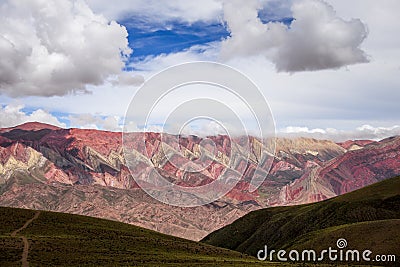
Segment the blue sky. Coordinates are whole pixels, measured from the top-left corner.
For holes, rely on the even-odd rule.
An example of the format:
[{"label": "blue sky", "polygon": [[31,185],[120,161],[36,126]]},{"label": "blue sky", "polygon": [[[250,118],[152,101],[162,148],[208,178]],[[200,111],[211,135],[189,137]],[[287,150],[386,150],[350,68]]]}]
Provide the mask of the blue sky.
[{"label": "blue sky", "polygon": [[[147,56],[156,56],[162,54],[176,53],[196,45],[205,45],[212,42],[221,41],[231,35],[224,21],[207,21],[209,22],[200,21],[192,23],[183,22],[179,20],[168,21],[161,24],[157,24],[149,25],[149,20],[145,18],[141,18],[136,15],[131,17],[129,16],[117,21],[126,27],[128,34],[129,46],[132,48],[133,52],[127,65],[127,70],[132,70],[128,68],[129,62],[136,62],[141,60]],[[289,26],[294,19],[290,17],[280,17],[270,11],[263,9],[259,11],[259,17],[263,23],[274,22],[281,22]]]},{"label": "blue sky", "polygon": [[221,40],[229,35],[229,33],[224,25],[220,23],[212,23],[198,22],[190,25],[177,21],[168,22],[168,26],[160,25],[158,28],[156,24],[154,29],[142,27],[144,22],[137,24],[137,18],[130,18],[118,22],[125,26],[129,34],[128,38],[130,47],[133,49],[132,60],[137,61],[144,57],[151,55],[167,54],[174,53],[187,49],[194,45],[199,45]]},{"label": "blue sky", "polygon": [[0,3],[1,42],[0,77],[0,127],[13,126],[33,119],[62,126],[119,130],[130,101],[144,80],[170,66],[197,60],[212,60],[232,66],[254,81],[267,99],[274,115],[278,132],[307,135],[319,132],[328,138],[338,135],[357,138],[395,134],[400,128],[398,113],[399,86],[400,25],[396,11],[400,9],[400,2],[385,0],[385,4],[372,0],[353,0],[350,5],[346,0],[264,0],[238,1],[206,0],[200,5],[190,1],[121,0],[117,4],[104,0],[61,0],[54,2],[31,1],[25,6],[18,6],[10,0]]}]

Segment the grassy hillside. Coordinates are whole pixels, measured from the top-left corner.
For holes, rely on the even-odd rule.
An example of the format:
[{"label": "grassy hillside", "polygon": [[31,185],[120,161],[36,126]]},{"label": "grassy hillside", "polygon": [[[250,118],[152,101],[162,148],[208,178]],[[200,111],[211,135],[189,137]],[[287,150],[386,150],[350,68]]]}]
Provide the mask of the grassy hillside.
[{"label": "grassy hillside", "polygon": [[375,253],[388,254],[398,254],[400,250],[400,177],[395,177],[364,188],[326,201],[305,205],[268,208],[252,212],[229,225],[212,233],[201,241],[205,243],[223,247],[254,255],[267,244],[270,249],[311,248],[316,250],[325,249],[330,246],[336,248],[336,240],[340,238],[346,238],[350,248],[362,249],[369,248]]},{"label": "grassy hillside", "polygon": [[294,249],[301,250],[312,248],[318,251],[325,249],[329,246],[336,247],[335,242],[338,238],[345,237],[350,248],[361,250],[369,249],[380,254],[388,254],[388,252],[395,254],[400,251],[400,219],[393,219],[391,220],[381,220],[362,222],[342,225],[315,231],[301,236],[293,241],[290,246],[283,249],[288,250]]},{"label": "grassy hillside", "polygon": [[28,255],[27,259],[30,266],[143,266],[266,266],[256,259],[237,252],[162,234],[149,230],[118,222],[82,216],[41,211],[38,216],[25,228],[12,237],[11,233],[20,228],[30,219],[34,217],[37,211],[11,208],[0,208],[0,266],[21,266],[21,256],[24,246],[21,237],[26,237],[29,243]]}]

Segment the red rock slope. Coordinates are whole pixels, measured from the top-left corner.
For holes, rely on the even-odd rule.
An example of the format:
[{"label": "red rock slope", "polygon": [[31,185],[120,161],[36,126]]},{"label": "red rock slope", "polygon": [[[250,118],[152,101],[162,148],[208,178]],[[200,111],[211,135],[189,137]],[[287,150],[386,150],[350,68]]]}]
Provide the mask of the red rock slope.
[{"label": "red rock slope", "polygon": [[318,201],[355,190],[390,177],[396,176],[400,174],[400,136],[385,139],[379,142],[370,142],[362,148],[351,150],[342,155],[335,158],[320,165],[309,162],[304,175],[292,183],[287,185],[281,190],[280,201],[275,204],[283,205]]}]

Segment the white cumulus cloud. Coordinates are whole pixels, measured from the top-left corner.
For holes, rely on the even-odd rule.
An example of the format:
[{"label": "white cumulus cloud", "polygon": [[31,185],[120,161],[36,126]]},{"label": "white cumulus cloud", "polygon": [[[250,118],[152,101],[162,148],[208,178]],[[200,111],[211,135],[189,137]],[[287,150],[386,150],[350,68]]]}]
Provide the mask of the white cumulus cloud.
[{"label": "white cumulus cloud", "polygon": [[115,86],[127,86],[131,85],[134,86],[138,86],[144,83],[144,77],[141,75],[133,74],[130,72],[124,72],[119,75],[113,80],[111,80],[111,84]]},{"label": "white cumulus cloud", "polygon": [[94,14],[85,2],[78,0],[60,0],[54,1],[32,0],[10,0],[1,2],[0,7],[0,65],[0,92],[13,96],[37,95],[42,96],[64,95],[74,91],[86,91],[86,84],[98,85],[103,83],[105,79],[114,74],[119,74],[124,66],[124,59],[133,51],[128,47],[127,32],[125,28],[114,21],[109,21],[102,15]]},{"label": "white cumulus cloud", "polygon": [[96,11],[100,12],[110,19],[123,19],[127,17],[136,17],[147,18],[149,22],[156,23],[178,20],[190,23],[201,20],[206,21],[213,21],[221,13],[222,5],[220,0],[204,0],[200,2],[183,0],[118,0],[118,4],[110,4],[110,1],[106,0],[88,0],[88,4]]},{"label": "white cumulus cloud", "polygon": [[263,23],[257,14],[261,7],[260,2],[255,0],[247,1],[245,7],[240,0],[224,1],[224,18],[231,33],[229,37],[222,43],[221,58],[225,60],[239,56],[250,56],[263,55],[274,63],[278,71],[294,72],[338,68],[348,65],[369,61],[366,54],[360,47],[368,33],[366,26],[358,19],[345,20],[337,16],[333,7],[321,0],[295,0],[290,10],[294,19],[290,26],[277,22]]},{"label": "white cumulus cloud", "polygon": [[121,131],[122,127],[120,126],[120,122],[121,118],[117,116],[102,116],[90,114],[86,113],[88,114],[83,114],[69,115],[68,118],[70,122],[71,127],[81,128],[88,129],[98,129],[112,131]]},{"label": "white cumulus cloud", "polygon": [[11,127],[22,124],[28,122],[40,122],[66,128],[65,124],[60,122],[56,117],[49,113],[41,109],[38,109],[29,114],[23,111],[24,105],[20,104],[11,104],[4,106],[0,106],[0,128]]}]

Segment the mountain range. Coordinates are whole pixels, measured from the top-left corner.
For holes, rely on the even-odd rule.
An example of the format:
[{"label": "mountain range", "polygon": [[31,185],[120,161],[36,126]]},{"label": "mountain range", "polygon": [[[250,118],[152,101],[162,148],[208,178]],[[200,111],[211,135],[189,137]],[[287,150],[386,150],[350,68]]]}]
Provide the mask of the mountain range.
[{"label": "mountain range", "polygon": [[[266,207],[310,203],[334,197],[400,174],[400,137],[396,136],[379,141],[360,140],[337,143],[332,141],[303,138],[275,138],[276,152],[272,159],[270,171],[267,164],[263,165],[263,155],[268,152],[258,138],[250,137],[251,156],[245,166],[240,159],[241,148],[234,145],[228,136],[208,136],[216,145],[216,157],[211,157],[209,166],[203,171],[195,174],[182,172],[167,160],[162,147],[167,147],[170,159],[186,164],[195,164],[200,155],[209,153],[209,148],[202,145],[203,138],[195,136],[179,136],[178,143],[165,142],[165,138],[172,140],[174,136],[155,133],[132,133],[130,148],[142,165],[131,175],[124,158],[121,133],[83,129],[64,129],[42,123],[27,123],[16,127],[0,129],[0,205],[80,214],[115,220],[141,226],[164,233],[195,240],[199,240],[211,232],[231,223],[251,211]],[[220,199],[209,204],[193,208],[175,207],[156,201],[140,189],[134,178],[146,177],[149,167],[154,168],[164,177],[173,183],[185,186],[196,186],[205,184],[216,179],[222,171],[241,171],[244,175],[234,189]],[[256,191],[250,193],[248,179],[254,172],[258,165],[267,178]],[[146,155],[140,152],[146,151]]]}]

